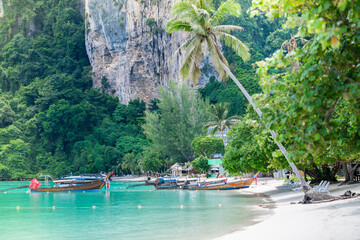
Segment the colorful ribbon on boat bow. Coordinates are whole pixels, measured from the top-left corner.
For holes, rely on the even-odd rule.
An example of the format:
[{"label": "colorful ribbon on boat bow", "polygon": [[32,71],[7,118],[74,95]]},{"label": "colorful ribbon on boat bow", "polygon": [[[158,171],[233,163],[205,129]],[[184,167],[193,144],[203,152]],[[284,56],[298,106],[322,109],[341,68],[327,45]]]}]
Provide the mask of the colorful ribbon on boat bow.
[{"label": "colorful ribbon on boat bow", "polygon": [[42,184],[35,178],[33,179],[32,179],[29,185],[30,188],[35,189],[40,188],[38,187]]}]

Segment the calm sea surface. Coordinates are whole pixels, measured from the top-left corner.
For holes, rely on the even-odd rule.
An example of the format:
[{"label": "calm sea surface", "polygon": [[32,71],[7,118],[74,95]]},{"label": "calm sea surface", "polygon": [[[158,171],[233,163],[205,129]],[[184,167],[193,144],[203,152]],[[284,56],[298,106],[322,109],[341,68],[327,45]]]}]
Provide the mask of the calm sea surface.
[{"label": "calm sea surface", "polygon": [[[202,191],[160,190],[154,191],[152,186],[129,189],[124,189],[130,183],[111,182],[111,190],[91,193],[26,193],[27,189],[19,189],[14,191],[0,192],[0,239],[15,240],[29,239],[33,240],[46,239],[56,240],[65,239],[85,240],[92,239],[130,239],[134,240],[147,239],[154,239],[158,240],[167,239],[175,240],[180,239],[211,239],[236,230],[248,224],[250,220],[264,213],[257,205],[263,203],[263,198],[254,196],[246,196],[230,191]],[[29,182],[0,182],[0,189],[25,185]]]}]

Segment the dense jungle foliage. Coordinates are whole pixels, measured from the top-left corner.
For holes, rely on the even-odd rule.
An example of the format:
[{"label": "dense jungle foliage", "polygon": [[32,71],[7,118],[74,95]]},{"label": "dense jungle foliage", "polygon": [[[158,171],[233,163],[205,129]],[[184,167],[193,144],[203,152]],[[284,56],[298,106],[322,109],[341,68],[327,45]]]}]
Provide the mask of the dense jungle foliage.
[{"label": "dense jungle foliage", "polygon": [[[154,99],[146,109],[145,103],[138,100],[131,101],[128,106],[119,104],[117,98],[103,93],[104,91],[92,88],[91,70],[85,49],[84,20],[80,12],[79,0],[3,0],[4,16],[0,17],[0,178],[29,178],[41,173],[57,177],[71,173],[110,171],[121,174],[164,171],[171,163],[189,161],[204,156],[191,149],[191,142],[197,137],[206,136],[206,131],[199,126],[211,120],[204,117],[194,130],[189,128],[196,121],[186,117],[187,113],[178,113],[182,120],[175,123],[188,131],[192,134],[181,134],[176,127],[164,134],[149,131],[151,122],[163,126],[162,130],[171,129],[173,110],[179,108],[161,100],[172,98],[164,91],[160,100]],[[240,115],[242,119],[229,134],[230,142],[225,152],[225,167],[233,173],[288,167],[279,153],[267,131],[269,127],[279,131],[281,140],[293,153],[306,157],[295,160],[300,168],[315,176],[324,176],[331,171],[333,175],[342,163],[358,163],[358,113],[357,104],[359,43],[358,30],[353,12],[358,8],[358,1],[352,2],[346,1],[344,6],[328,6],[326,1],[321,1],[322,7],[310,6],[316,14],[309,14],[306,10],[302,16],[298,11],[302,6],[292,6],[287,10],[292,18],[276,13],[274,9],[267,9],[256,1],[238,0],[242,7],[242,16],[227,18],[222,24],[240,25],[245,30],[232,33],[249,47],[251,55],[249,62],[244,62],[230,48],[223,46],[224,55],[230,64],[231,70],[251,95],[256,94],[258,103],[265,111],[266,119],[258,119],[247,107],[247,102],[233,81],[218,83],[213,76],[207,86],[199,91],[206,101],[198,100],[204,106],[209,103],[230,102],[229,115]],[[298,46],[304,46],[301,40],[317,39],[301,51],[296,52],[298,59],[309,64],[302,65],[299,72],[288,71],[294,64],[284,51],[258,64],[262,60],[269,57],[297,32],[298,27],[302,27],[301,35],[295,35]],[[318,19],[317,11],[325,18],[331,16],[345,23],[339,28],[333,27],[333,36],[325,34],[330,20],[324,25]],[[296,25],[295,17],[308,17],[310,26]],[[256,8],[270,14],[256,14],[251,18],[248,11]],[[176,145],[173,149],[163,148],[161,142]],[[350,64],[341,65],[350,54]],[[346,20],[338,11],[348,12]],[[107,87],[107,78],[102,79],[103,88]],[[213,0],[216,8],[223,0]],[[281,25],[285,23],[290,27],[285,30]],[[332,86],[342,86],[338,92]],[[205,107],[198,110],[204,116]],[[311,88],[315,82],[318,90]],[[293,131],[296,124],[299,131]],[[350,173],[355,169],[350,165]],[[201,70],[206,72],[207,65]],[[269,6],[274,3],[269,0]]]},{"label": "dense jungle foliage", "polygon": [[[323,179],[335,181],[341,165],[347,181],[352,181],[355,172],[360,164],[359,157],[359,75],[360,30],[359,23],[360,1],[336,1],[322,0],[315,3],[304,0],[293,1],[279,0],[254,0],[249,11],[255,21],[261,17],[272,19],[282,19],[287,33],[292,33],[291,38],[283,42],[280,49],[260,62],[253,53],[253,58],[256,62],[257,74],[262,92],[254,94],[253,89],[243,78],[247,74],[240,74],[241,81],[254,97],[255,102],[231,72],[226,59],[232,64],[233,56],[228,54],[223,56],[216,41],[221,38],[225,52],[228,45],[239,56],[235,63],[241,63],[240,57],[246,61],[249,57],[248,50],[244,45],[247,39],[230,35],[230,30],[238,31],[240,27],[231,25],[231,16],[239,17],[241,12],[240,4],[234,0],[221,1],[218,8],[214,8],[212,0],[185,0],[174,4],[172,11],[173,17],[168,23],[167,32],[177,31],[192,34],[190,40],[181,47],[187,60],[183,65],[180,74],[183,78],[191,73],[190,78],[195,81],[198,74],[198,57],[208,54],[214,67],[223,81],[225,71],[241,90],[252,105],[248,116],[243,114],[243,119],[228,132],[229,141],[224,158],[224,167],[232,173],[271,169],[291,166],[298,178],[302,178],[293,162],[317,181]],[[281,150],[280,154],[287,158],[288,164],[282,165],[279,156],[279,150],[273,149],[274,144],[267,146],[269,136],[272,143],[275,141]],[[259,117],[252,116],[251,109],[255,109]],[[234,72],[246,69],[243,67],[235,67]],[[227,18],[227,26],[218,21]],[[257,32],[253,31],[251,35],[256,36]],[[268,155],[267,149],[273,154]],[[270,129],[271,138],[268,133]]]},{"label": "dense jungle foliage", "polygon": [[83,17],[79,13],[80,6],[78,0],[17,1],[9,0],[11,4],[4,3],[4,17],[0,19],[0,174],[0,178],[28,178],[40,173],[62,176],[70,173],[107,171],[116,169],[125,174],[131,170],[120,168],[124,156],[129,153],[138,155],[148,143],[141,128],[146,107],[144,102],[137,100],[131,101],[128,106],[118,104],[118,98],[101,93],[98,89],[92,88],[92,81],[85,46]]},{"label": "dense jungle foliage", "polygon": [[[341,167],[347,182],[352,182],[356,171],[360,165],[359,156],[359,141],[360,137],[359,126],[360,57],[360,28],[359,23],[360,1],[333,1],[323,0],[311,3],[305,0],[292,1],[254,0],[250,11],[252,15],[265,15],[271,18],[286,18],[284,24],[285,28],[294,28],[298,31],[277,51],[269,58],[257,62],[257,75],[263,92],[253,96],[263,113],[261,124],[256,131],[263,129],[270,129],[278,133],[278,138],[287,148],[289,158],[300,168],[317,181],[324,179],[331,181],[336,181],[336,175]],[[232,141],[225,155],[225,161],[233,170],[249,169],[245,162],[252,158],[245,155],[253,153],[250,147],[246,148],[243,143],[248,133],[253,131],[259,145],[264,145],[264,132],[260,135],[255,133],[253,127],[258,119],[253,116],[245,121],[246,125],[242,124],[231,130]],[[280,155],[278,149],[260,165],[272,167],[279,164],[272,161]],[[250,161],[253,165],[249,167],[259,166],[254,161]],[[266,148],[261,147],[264,154]],[[247,127],[250,131],[243,132]],[[242,164],[238,164],[240,157]]]},{"label": "dense jungle foliage", "polygon": [[[4,2],[4,15],[0,20],[0,133],[0,178],[22,178],[31,177],[40,172],[57,176],[81,172],[96,172],[112,170],[119,174],[138,173],[142,170],[153,171],[160,170],[169,159],[180,159],[171,153],[160,152],[146,139],[141,126],[144,122],[145,103],[137,100],[133,101],[127,106],[118,104],[118,99],[92,88],[91,72],[85,48],[83,17],[79,14],[80,6],[78,0],[50,0],[46,1],[36,0],[27,0],[23,1],[9,0]],[[274,38],[287,39],[287,35],[279,33],[280,21],[272,22],[261,16],[251,20],[246,12],[252,2],[245,0],[241,2],[244,14],[239,18],[230,18],[224,23],[238,25],[244,27],[244,31],[238,33],[238,37],[249,46],[253,57],[251,61],[246,63],[241,60],[228,48],[223,48],[235,74],[252,93],[260,92],[252,62],[262,59],[278,48],[282,40],[277,40],[274,44]],[[212,103],[221,102],[230,102],[230,114],[245,114],[246,102],[237,88],[230,82],[225,85],[212,80],[205,88],[200,90],[201,94]],[[150,110],[158,112],[157,100],[150,106]],[[188,138],[188,153],[194,152],[190,146],[192,139]],[[197,130],[204,135],[202,128]],[[154,156],[161,156],[155,160]]]}]

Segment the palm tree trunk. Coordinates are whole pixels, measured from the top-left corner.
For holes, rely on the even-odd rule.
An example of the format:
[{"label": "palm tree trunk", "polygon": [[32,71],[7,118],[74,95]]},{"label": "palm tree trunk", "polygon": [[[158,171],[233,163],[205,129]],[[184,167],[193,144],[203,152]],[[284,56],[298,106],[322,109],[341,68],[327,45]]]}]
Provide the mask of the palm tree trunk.
[{"label": "palm tree trunk", "polygon": [[225,141],[223,131],[221,131],[221,134],[224,146],[225,146]]},{"label": "palm tree trunk", "polygon": [[[302,188],[303,186],[303,191],[306,192],[310,189],[310,187],[304,180],[298,170],[295,164],[289,160],[286,149],[284,147],[281,143],[277,141],[277,136],[275,132],[273,130],[269,129],[270,132],[276,144],[279,148],[287,161],[291,167],[293,171],[301,182]],[[245,96],[254,109],[259,116],[261,118],[263,114],[262,113],[260,109],[256,106],[251,97],[246,90],[242,85],[232,73],[228,67],[222,62],[221,61],[222,66],[225,71],[231,78],[234,81],[241,91]]]}]

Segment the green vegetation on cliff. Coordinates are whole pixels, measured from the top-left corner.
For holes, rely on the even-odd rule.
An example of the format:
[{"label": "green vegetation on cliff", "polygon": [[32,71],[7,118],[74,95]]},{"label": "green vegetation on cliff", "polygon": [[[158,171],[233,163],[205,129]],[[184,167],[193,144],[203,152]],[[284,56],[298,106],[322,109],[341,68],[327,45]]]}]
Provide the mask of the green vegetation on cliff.
[{"label": "green vegetation on cliff", "polygon": [[[45,1],[27,0],[21,1],[9,0],[11,4],[4,4],[5,14],[0,20],[0,178],[27,178],[41,172],[59,176],[74,172],[94,172],[107,171],[121,165],[124,156],[129,153],[140,154],[148,143],[143,134],[141,126],[144,117],[145,103],[137,100],[133,101],[127,106],[118,104],[118,99],[92,88],[92,80],[90,76],[90,68],[86,52],[84,38],[84,21],[80,13],[79,0],[49,0]],[[129,170],[117,167],[118,172],[128,172]]]},{"label": "green vegetation on cliff", "polygon": [[[155,171],[163,168],[165,161],[193,159],[191,145],[192,139],[188,138],[186,147],[181,145],[187,158],[181,159],[180,152],[165,154],[157,150],[146,138],[141,127],[145,122],[145,103],[134,100],[127,106],[118,104],[118,98],[103,94],[106,83],[101,91],[92,88],[91,70],[85,49],[84,28],[84,20],[80,12],[80,3],[76,0],[24,0],[20,2],[16,0],[4,0],[4,15],[0,21],[0,178],[20,178],[31,177],[40,172],[58,176],[64,175],[70,172],[95,172],[113,170],[117,173],[137,173],[141,171]],[[251,53],[261,59],[271,51],[262,47],[273,30],[279,27],[279,22],[271,23],[261,16],[257,21],[250,20],[245,12],[251,2],[242,1],[243,15],[239,18],[228,19],[228,23],[244,27],[244,31],[240,32],[239,38],[249,46]],[[242,96],[232,83],[225,85],[213,81],[204,89],[199,91],[213,103],[220,102],[230,102],[230,115],[245,113],[246,105]],[[232,69],[240,80],[245,81],[244,85],[251,88],[250,93],[260,92],[252,65],[236,58],[231,49],[225,47],[224,51]],[[161,114],[158,106],[159,102],[155,99],[150,105],[149,110]]]}]

